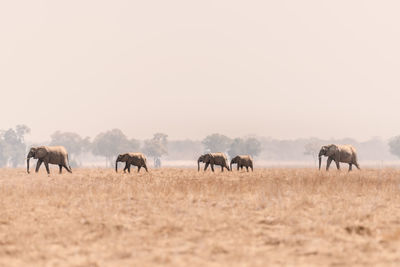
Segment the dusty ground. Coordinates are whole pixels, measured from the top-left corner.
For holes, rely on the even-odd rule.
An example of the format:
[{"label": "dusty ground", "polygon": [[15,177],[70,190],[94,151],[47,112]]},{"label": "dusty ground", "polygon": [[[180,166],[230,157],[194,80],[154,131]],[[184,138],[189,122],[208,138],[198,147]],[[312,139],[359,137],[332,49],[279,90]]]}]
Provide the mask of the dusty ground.
[{"label": "dusty ground", "polygon": [[196,169],[171,169],[153,170],[149,173],[115,174],[112,170],[94,169],[76,169],[73,174],[54,174],[49,177],[44,173],[27,175],[23,170],[12,170],[2,169],[0,175],[0,266],[137,266],[165,265],[170,266],[264,266],[268,265],[299,266],[377,266],[400,266],[400,171],[391,169],[355,171],[351,173],[332,171],[328,173],[307,169],[271,169],[257,170],[253,173],[237,172],[197,173]]}]

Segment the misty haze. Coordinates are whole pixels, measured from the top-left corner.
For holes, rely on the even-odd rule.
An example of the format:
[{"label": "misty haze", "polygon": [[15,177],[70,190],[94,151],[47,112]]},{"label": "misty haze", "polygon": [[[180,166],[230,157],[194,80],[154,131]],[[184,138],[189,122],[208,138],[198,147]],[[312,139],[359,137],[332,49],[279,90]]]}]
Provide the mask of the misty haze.
[{"label": "misty haze", "polygon": [[[190,167],[195,167],[198,156],[204,153],[215,152],[226,152],[229,158],[242,154],[251,154],[256,160],[256,167],[316,167],[317,156],[322,145],[333,144],[351,144],[357,148],[359,159],[364,166],[373,167],[398,166],[400,153],[400,137],[394,137],[387,141],[377,136],[365,141],[359,141],[351,138],[337,139],[302,138],[294,139],[276,139],[269,137],[250,136],[238,137],[229,137],[222,134],[214,133],[207,136],[200,140],[187,138],[182,140],[169,140],[168,134],[157,133],[144,140],[134,138],[127,136],[119,129],[114,129],[102,132],[94,137],[83,137],[78,133],[57,131],[50,135],[50,139],[39,143],[25,142],[31,131],[27,125],[18,125],[14,128],[1,131],[0,138],[0,167],[22,167],[25,163],[25,156],[30,146],[45,145],[63,145],[69,153],[72,167],[110,167],[115,161],[116,156],[120,153],[131,151],[144,151],[150,158],[150,166],[156,167],[155,161],[159,159],[161,166]],[[153,145],[160,147],[161,152],[154,152]]]}]

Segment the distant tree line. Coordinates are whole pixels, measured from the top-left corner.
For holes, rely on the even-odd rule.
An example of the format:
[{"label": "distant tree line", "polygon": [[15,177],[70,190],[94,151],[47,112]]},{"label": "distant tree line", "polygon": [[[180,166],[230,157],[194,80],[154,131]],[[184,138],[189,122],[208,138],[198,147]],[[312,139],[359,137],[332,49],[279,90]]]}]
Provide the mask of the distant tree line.
[{"label": "distant tree line", "polygon": [[132,138],[130,139],[119,129],[114,129],[98,134],[91,143],[89,137],[83,138],[76,133],[64,132],[57,132],[52,135],[50,145],[56,145],[56,144],[65,146],[70,155],[72,165],[82,166],[81,160],[78,160],[82,153],[89,152],[96,156],[104,157],[105,161],[105,166],[109,167],[114,165],[115,157],[119,154],[127,152],[133,152],[141,150],[149,157],[153,158],[155,163],[161,166],[161,157],[169,152],[167,150],[168,137],[166,134],[158,133],[154,134],[153,138],[144,141],[142,147],[140,141]]},{"label": "distant tree line", "polygon": [[[129,138],[119,129],[114,129],[100,133],[91,140],[89,137],[81,137],[78,133],[57,131],[51,135],[48,145],[64,145],[69,153],[71,165],[75,167],[84,165],[84,160],[91,155],[104,158],[105,166],[109,167],[114,165],[115,158],[118,154],[126,152],[142,152],[151,159],[156,167],[161,167],[161,159],[168,160],[195,160],[200,154],[212,152],[226,152],[230,158],[242,154],[248,154],[256,158],[268,161],[316,161],[319,150],[322,145],[334,143],[343,144],[352,144],[357,148],[360,160],[380,161],[395,160],[397,155],[400,159],[400,135],[392,138],[388,142],[376,137],[362,143],[352,139],[334,139],[326,140],[315,138],[308,138],[289,140],[283,140],[261,137],[243,137],[231,138],[223,134],[215,133],[207,136],[202,140],[168,140],[168,135],[161,133],[156,133],[150,138],[146,140],[140,140]],[[25,136],[31,132],[30,128],[25,125],[17,125],[16,127],[5,130],[0,130],[0,167],[16,167],[24,164],[28,148],[25,141]],[[32,144],[36,145],[46,145],[44,144]]]},{"label": "distant tree line", "polygon": [[24,160],[26,157],[26,149],[25,138],[24,140],[25,135],[30,133],[30,128],[25,125],[16,125],[15,129],[11,128],[7,130],[0,130],[0,167],[5,167],[7,166],[12,167],[16,167],[24,162]]},{"label": "distant tree line", "polygon": [[304,162],[316,162],[318,153],[322,145],[329,144],[353,144],[357,149],[360,161],[372,161],[376,162],[385,161],[393,161],[398,160],[396,156],[400,157],[400,136],[391,139],[389,142],[377,137],[372,138],[366,141],[360,142],[356,140],[347,138],[341,139],[302,138],[289,140],[283,140],[265,137],[232,138],[219,134],[212,134],[201,140],[189,140],[171,141],[169,145],[169,153],[166,159],[171,160],[195,160],[199,154],[207,152],[225,152],[231,157],[238,154],[249,154],[258,159],[266,161],[289,162],[301,161]]},{"label": "distant tree line", "polygon": [[258,156],[261,151],[261,142],[255,138],[252,137],[248,138],[236,138],[232,139],[224,135],[219,134],[215,133],[206,137],[202,142],[206,152],[226,152],[232,158],[238,155],[245,155],[247,154],[253,156],[253,157]]}]

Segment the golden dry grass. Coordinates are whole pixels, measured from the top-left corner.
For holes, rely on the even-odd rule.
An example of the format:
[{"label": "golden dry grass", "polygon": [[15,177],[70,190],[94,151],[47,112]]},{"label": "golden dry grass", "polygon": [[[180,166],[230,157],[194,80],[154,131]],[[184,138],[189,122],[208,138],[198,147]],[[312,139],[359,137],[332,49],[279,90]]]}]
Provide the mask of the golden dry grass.
[{"label": "golden dry grass", "polygon": [[153,170],[149,173],[115,174],[113,170],[95,169],[76,169],[73,174],[54,175],[48,176],[44,173],[27,175],[23,170],[12,170],[2,169],[0,175],[0,265],[17,266],[148,266],[156,265],[177,266],[264,266],[268,265],[299,266],[347,266],[374,266],[378,265],[397,266],[400,262],[400,171],[392,169],[355,171],[351,173],[332,171],[328,173],[307,169],[259,169],[252,173],[241,172],[223,173],[199,172],[193,169],[169,169]]}]

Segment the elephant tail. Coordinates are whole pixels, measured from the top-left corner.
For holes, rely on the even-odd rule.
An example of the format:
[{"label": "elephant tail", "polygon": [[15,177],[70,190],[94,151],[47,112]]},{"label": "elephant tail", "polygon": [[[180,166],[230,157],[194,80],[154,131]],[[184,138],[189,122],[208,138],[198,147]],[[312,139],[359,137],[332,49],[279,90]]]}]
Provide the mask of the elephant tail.
[{"label": "elephant tail", "polygon": [[67,162],[69,170],[67,170],[71,173],[72,173],[72,169],[70,165],[69,156],[67,153]]},{"label": "elephant tail", "polygon": [[361,169],[358,163],[358,158],[356,153],[354,153],[353,157],[354,165],[360,170]]}]

